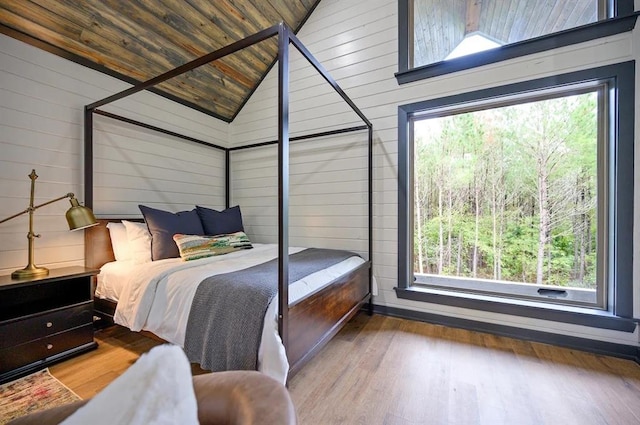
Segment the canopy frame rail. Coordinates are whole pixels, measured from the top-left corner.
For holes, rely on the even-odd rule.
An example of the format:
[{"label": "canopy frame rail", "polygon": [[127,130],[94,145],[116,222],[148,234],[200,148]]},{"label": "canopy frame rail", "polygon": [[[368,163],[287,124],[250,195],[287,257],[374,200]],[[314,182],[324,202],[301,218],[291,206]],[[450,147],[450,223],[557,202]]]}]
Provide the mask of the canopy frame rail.
[{"label": "canopy frame rail", "polygon": [[214,148],[219,150],[226,151],[228,148],[206,141],[188,136],[169,130],[135,120],[115,114],[101,110],[95,109],[93,113],[100,115],[116,120],[141,127],[155,131],[159,133],[167,135],[184,140]]}]

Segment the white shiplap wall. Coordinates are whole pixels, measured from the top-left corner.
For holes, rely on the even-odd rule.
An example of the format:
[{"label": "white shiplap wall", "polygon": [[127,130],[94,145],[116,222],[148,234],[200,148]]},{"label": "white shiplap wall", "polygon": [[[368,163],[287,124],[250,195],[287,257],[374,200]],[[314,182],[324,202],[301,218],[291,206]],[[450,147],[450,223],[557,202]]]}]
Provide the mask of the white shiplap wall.
[{"label": "white shiplap wall", "polygon": [[[367,153],[368,131],[358,131],[335,136],[292,142],[290,156],[290,245],[348,249],[368,257],[367,197]],[[241,205],[245,226],[249,236],[257,242],[276,243],[278,234],[277,146],[267,147],[233,152],[232,160],[232,203]],[[293,47],[290,52],[292,72],[297,77],[290,83],[290,135],[294,136],[364,125],[362,121],[301,55]],[[277,139],[277,89],[277,66],[260,86],[250,101],[231,125],[232,139],[235,145],[273,140]],[[308,87],[314,88],[312,97],[308,96]]]},{"label": "white shiplap wall", "polygon": [[[376,304],[530,329],[633,345],[638,345],[638,333],[632,334],[417,302],[398,299],[393,289],[397,284],[397,111],[398,105],[608,64],[637,59],[640,53],[637,46],[639,30],[598,40],[400,86],[393,76],[397,69],[397,2],[393,0],[323,0],[297,36],[328,70],[374,125],[374,272],[381,291],[375,299]],[[313,72],[300,57],[292,55],[291,68],[292,99],[305,104],[292,104],[293,134],[300,134],[358,121],[343,114],[341,100],[328,96],[322,80],[312,77]],[[233,146],[276,138],[277,70],[275,66],[230,127],[230,140]],[[273,217],[263,220],[259,218],[261,211],[272,211],[275,179],[266,179],[261,182],[260,192],[271,196],[254,196],[249,192],[238,198],[234,190],[234,198],[247,204],[253,233],[268,240],[274,238]],[[234,185],[245,184],[264,159],[251,155],[234,159]],[[292,217],[292,222],[306,227],[305,231],[311,234],[325,232],[322,221],[316,224],[306,216],[316,214],[312,207]],[[336,199],[349,199],[362,197],[357,185],[331,185],[327,179],[326,193],[334,191]],[[640,317],[640,285],[639,260],[640,233],[635,225],[635,314]],[[354,217],[351,225],[339,229],[341,237],[357,240],[362,234],[362,227]],[[346,173],[344,179],[353,180],[347,173],[350,165],[332,167],[335,173]],[[636,184],[636,206],[640,197],[640,185]],[[640,221],[640,210],[636,208],[635,223]]]},{"label": "white shiplap wall", "polygon": [[[98,215],[124,217],[141,215],[137,205],[142,204],[155,208],[177,211],[192,209],[194,204],[216,207],[224,207],[225,180],[225,158],[224,151],[145,130],[96,115],[95,120],[94,160],[94,209]],[[225,141],[216,139],[216,145],[224,145]],[[166,122],[162,128],[168,128]]]},{"label": "white shiplap wall", "polygon": [[[295,142],[291,144],[290,163],[289,241],[291,246],[307,246],[347,249],[368,257],[367,196],[367,133],[362,131],[328,139]],[[254,242],[276,243],[278,236],[278,166],[276,145],[248,150],[237,151],[232,154],[232,202],[241,206],[246,232]]]},{"label": "white shiplap wall", "polygon": [[[83,202],[83,111],[84,105],[127,88],[127,84],[0,34],[0,219],[21,211],[28,207],[30,182],[27,176],[34,167],[39,175],[36,185],[36,204],[41,203],[72,191]],[[137,204],[142,203],[175,211],[192,207],[195,203],[219,207],[224,205],[223,169],[225,156],[210,148],[137,129],[96,115],[95,174],[96,186],[94,209],[96,215],[114,215],[139,216]],[[162,127],[216,144],[225,145],[228,139],[228,124],[152,94],[141,93],[132,98],[116,102],[105,110]],[[69,232],[63,215],[70,205],[66,200],[38,209],[35,214],[35,231],[43,236],[36,240],[35,260],[38,265],[53,267],[84,264],[83,232]],[[27,264],[27,215],[0,225],[0,274],[6,274]]]}]

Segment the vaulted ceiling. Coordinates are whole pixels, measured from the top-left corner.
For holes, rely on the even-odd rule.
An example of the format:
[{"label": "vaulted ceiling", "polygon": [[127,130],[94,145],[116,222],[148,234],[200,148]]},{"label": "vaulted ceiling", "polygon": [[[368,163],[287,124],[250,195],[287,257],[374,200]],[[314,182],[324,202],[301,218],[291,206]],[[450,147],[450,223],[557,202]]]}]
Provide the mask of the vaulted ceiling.
[{"label": "vaulted ceiling", "polygon": [[[283,21],[297,32],[321,0],[30,0],[0,0],[0,32],[25,41],[132,83],[145,81],[190,61]],[[157,86],[155,92],[206,113],[230,122],[234,118],[273,64],[277,54],[277,40],[273,37],[262,42],[167,81]]]}]

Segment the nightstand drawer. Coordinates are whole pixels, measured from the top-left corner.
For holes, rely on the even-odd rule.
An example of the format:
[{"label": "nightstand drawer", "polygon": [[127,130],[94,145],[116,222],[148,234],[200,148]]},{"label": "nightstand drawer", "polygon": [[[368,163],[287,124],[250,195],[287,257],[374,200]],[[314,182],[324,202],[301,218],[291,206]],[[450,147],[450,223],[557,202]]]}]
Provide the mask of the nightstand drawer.
[{"label": "nightstand drawer", "polygon": [[23,319],[6,323],[0,325],[0,349],[4,349],[29,342],[30,341],[42,338],[84,325],[92,323],[93,317],[93,303],[90,301],[82,304],[39,315],[33,316]]},{"label": "nightstand drawer", "polygon": [[93,323],[23,344],[0,350],[0,373],[4,373],[38,361],[44,361],[48,358],[83,345],[92,343],[94,334],[93,327]]}]

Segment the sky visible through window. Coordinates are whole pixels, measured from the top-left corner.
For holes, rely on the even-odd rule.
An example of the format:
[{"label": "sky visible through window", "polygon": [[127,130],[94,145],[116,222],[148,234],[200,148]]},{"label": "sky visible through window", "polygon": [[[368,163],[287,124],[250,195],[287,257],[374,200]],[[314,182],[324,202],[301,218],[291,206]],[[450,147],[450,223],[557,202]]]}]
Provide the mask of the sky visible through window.
[{"label": "sky visible through window", "polygon": [[448,60],[496,48],[501,46],[500,44],[480,34],[477,33],[466,36],[461,43],[457,45],[451,53],[444,58]]}]

